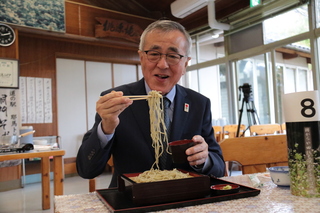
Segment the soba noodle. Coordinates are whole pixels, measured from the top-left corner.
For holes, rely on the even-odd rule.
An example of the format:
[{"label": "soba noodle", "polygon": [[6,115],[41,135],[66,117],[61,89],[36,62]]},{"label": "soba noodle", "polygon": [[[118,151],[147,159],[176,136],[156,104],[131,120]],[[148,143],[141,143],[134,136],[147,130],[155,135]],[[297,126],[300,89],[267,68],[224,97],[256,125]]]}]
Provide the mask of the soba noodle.
[{"label": "soba noodle", "polygon": [[[164,122],[163,111],[163,96],[157,91],[153,90],[149,92],[150,97],[146,100],[148,100],[149,109],[150,121],[150,129],[152,141],[152,145],[154,149],[155,153],[155,161],[151,169],[160,169],[159,164],[159,159],[162,154],[166,151],[166,152],[170,154],[168,147],[168,138],[166,132],[166,127]],[[163,143],[167,143],[167,148],[165,151],[164,149]]]},{"label": "soba noodle", "polygon": [[[149,107],[150,125],[150,130],[152,141],[152,146],[155,152],[155,161],[152,166],[150,170],[146,171],[135,177],[131,177],[131,179],[138,183],[159,181],[177,179],[193,177],[188,174],[190,173],[185,173],[181,172],[176,169],[170,170],[160,170],[159,163],[160,156],[165,152],[171,154],[168,147],[168,138],[166,131],[166,128],[164,120],[163,108],[163,96],[157,91],[151,90],[148,95],[150,96],[147,99]],[[164,150],[164,143],[167,143],[166,150]]]},{"label": "soba noodle", "polygon": [[142,183],[159,181],[170,180],[186,178],[188,178],[193,177],[187,173],[183,173],[176,169],[170,170],[157,170],[151,169],[153,170],[146,171],[142,173],[135,177],[130,177],[131,179],[137,183]]},{"label": "soba noodle", "polygon": [[[172,154],[169,152],[168,137],[166,132],[166,128],[164,120],[164,114],[162,109],[164,109],[163,104],[163,96],[157,91],[153,90],[149,92],[147,100],[149,106],[150,126],[150,130],[152,141],[152,146],[155,152],[155,161],[152,166],[150,170],[144,172],[135,177],[131,177],[131,179],[138,183],[150,182],[167,180],[187,178],[192,177],[187,173],[183,173],[176,169],[170,170],[160,170],[159,163],[160,156],[165,152]],[[166,150],[164,150],[164,143],[168,144]]]}]

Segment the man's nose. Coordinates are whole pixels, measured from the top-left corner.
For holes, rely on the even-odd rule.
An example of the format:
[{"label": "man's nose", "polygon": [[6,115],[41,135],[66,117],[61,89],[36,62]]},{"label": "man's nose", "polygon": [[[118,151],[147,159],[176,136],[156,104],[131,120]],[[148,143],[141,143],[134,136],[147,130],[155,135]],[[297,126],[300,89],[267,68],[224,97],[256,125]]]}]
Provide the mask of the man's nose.
[{"label": "man's nose", "polygon": [[160,68],[168,68],[169,66],[166,59],[166,55],[162,54],[164,55],[161,55],[159,60],[158,63],[157,63]]}]

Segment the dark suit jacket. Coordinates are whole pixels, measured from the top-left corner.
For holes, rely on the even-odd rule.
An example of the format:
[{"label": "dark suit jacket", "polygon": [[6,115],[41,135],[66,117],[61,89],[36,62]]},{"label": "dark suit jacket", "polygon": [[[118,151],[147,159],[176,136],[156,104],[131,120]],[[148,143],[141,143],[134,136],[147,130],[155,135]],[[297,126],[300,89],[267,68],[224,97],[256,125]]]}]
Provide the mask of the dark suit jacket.
[{"label": "dark suit jacket", "polygon": [[[142,172],[150,169],[155,160],[154,150],[152,147],[152,140],[150,134],[150,128],[149,109],[147,101],[140,100],[135,102],[119,115],[120,123],[117,127],[113,137],[106,147],[102,148],[97,134],[97,127],[101,120],[100,116],[96,113],[95,123],[92,129],[85,134],[77,156],[77,169],[80,176],[89,179],[93,178],[101,174],[104,170],[108,160],[112,153],[115,170],[110,186],[113,187],[117,186],[117,176],[126,173],[131,173]],[[183,139],[190,139],[195,135],[201,135],[209,145],[209,156],[213,166],[203,173],[220,177],[224,175],[225,165],[220,147],[214,139],[211,118],[210,100],[202,95],[192,90],[176,85],[176,94],[174,102],[174,110],[169,141],[173,141]],[[146,94],[144,79],[139,81],[102,92],[101,95],[105,95],[113,90],[118,91],[123,91],[124,95],[142,95]],[[167,169],[177,168],[192,171],[192,167],[188,163],[180,165],[173,165],[172,160],[168,161]],[[186,103],[189,104],[189,112],[185,111],[184,107]]]}]

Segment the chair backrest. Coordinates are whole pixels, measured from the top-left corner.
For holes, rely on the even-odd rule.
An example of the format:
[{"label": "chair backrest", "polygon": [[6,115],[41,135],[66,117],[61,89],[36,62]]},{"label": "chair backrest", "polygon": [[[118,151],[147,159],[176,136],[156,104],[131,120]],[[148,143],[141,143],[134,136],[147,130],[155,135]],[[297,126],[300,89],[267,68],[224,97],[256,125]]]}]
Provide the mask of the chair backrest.
[{"label": "chair backrest", "polygon": [[281,126],[281,133],[286,133],[286,123],[282,123]]},{"label": "chair backrest", "polygon": [[214,131],[214,135],[217,142],[221,141],[222,139],[223,134],[222,130],[222,126],[213,126]]},{"label": "chair backrest", "polygon": [[[231,125],[227,125],[223,126],[223,138],[227,138],[225,137],[228,136],[228,138],[235,138],[237,135],[238,128],[238,124],[229,124]],[[246,126],[243,124],[241,124],[240,127],[239,136],[241,136],[244,132],[246,130]]]},{"label": "chair backrest", "polygon": [[222,150],[225,161],[236,161],[240,163],[242,168],[242,173],[246,174],[262,172],[266,172],[267,167],[276,166],[288,165],[287,140],[285,135],[280,134],[278,135],[270,135],[264,136],[248,137],[228,138],[223,140],[219,143]]},{"label": "chair backrest", "polygon": [[250,135],[259,135],[274,134],[281,133],[281,128],[280,124],[262,124],[260,125],[254,125],[250,126]]}]

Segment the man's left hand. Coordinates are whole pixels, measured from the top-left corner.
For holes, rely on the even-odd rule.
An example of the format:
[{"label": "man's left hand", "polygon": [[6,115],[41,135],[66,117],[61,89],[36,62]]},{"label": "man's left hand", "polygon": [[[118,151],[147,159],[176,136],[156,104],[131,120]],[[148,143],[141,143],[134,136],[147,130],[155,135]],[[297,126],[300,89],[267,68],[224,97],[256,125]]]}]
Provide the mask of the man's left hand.
[{"label": "man's left hand", "polygon": [[192,166],[196,166],[203,165],[208,157],[208,145],[205,141],[203,137],[199,135],[195,135],[192,139],[195,143],[195,146],[191,147],[185,151],[188,156],[188,160],[190,165]]}]

